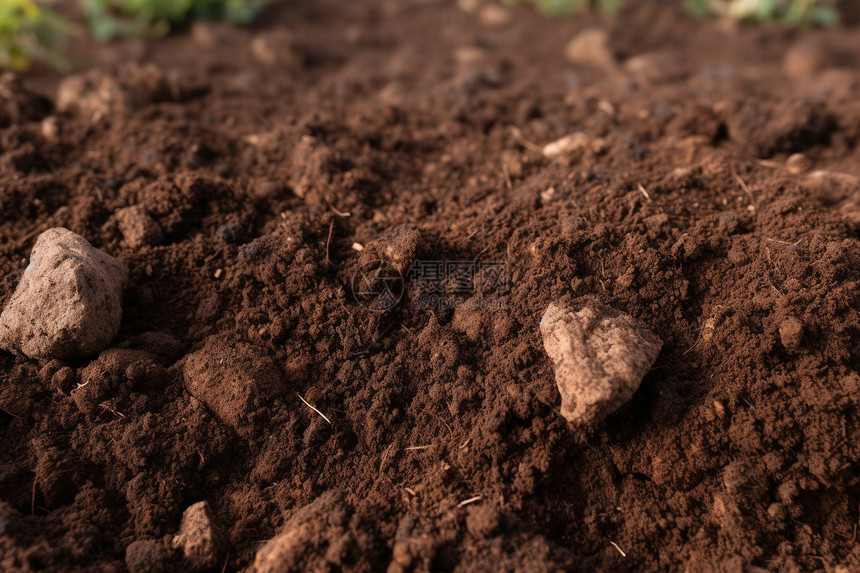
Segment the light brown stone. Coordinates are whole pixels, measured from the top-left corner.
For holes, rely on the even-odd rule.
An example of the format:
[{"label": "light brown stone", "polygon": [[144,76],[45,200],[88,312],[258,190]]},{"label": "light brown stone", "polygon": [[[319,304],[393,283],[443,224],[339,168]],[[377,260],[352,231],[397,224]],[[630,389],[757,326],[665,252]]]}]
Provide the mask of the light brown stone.
[{"label": "light brown stone", "polygon": [[122,234],[126,245],[132,248],[138,248],[148,245],[155,245],[163,241],[163,233],[161,228],[142,205],[135,205],[118,210],[115,215],[118,228]]},{"label": "light brown stone", "polygon": [[801,349],[804,328],[803,323],[797,318],[793,316],[789,316],[782,321],[779,326],[779,332],[780,340],[784,348],[790,353],[796,353]]},{"label": "light brown stone", "polygon": [[202,501],[192,505],[185,510],[182,519],[179,532],[173,539],[173,547],[180,552],[186,565],[193,571],[203,571],[212,569],[219,565],[222,543],[218,528],[213,519],[208,502]]},{"label": "light brown stone", "polygon": [[557,385],[562,398],[561,413],[570,422],[579,425],[593,424],[601,420],[629,401],[638,388],[644,375],[650,370],[660,351],[663,341],[632,317],[624,313],[592,304],[576,309],[553,303],[548,307],[540,323],[540,329],[546,350],[553,364]]},{"label": "light brown stone", "polygon": [[567,61],[573,64],[591,66],[602,69],[613,70],[616,66],[616,59],[609,46],[609,35],[604,29],[590,28],[579,33],[567,44],[564,54]]},{"label": "light brown stone", "polygon": [[0,347],[36,359],[51,359],[72,360],[96,354],[108,346],[119,330],[122,316],[122,291],[128,275],[124,265],[109,255],[93,247],[82,237],[64,228],[54,228],[42,233],[32,250],[30,263],[9,303],[0,316]]},{"label": "light brown stone", "polygon": [[293,68],[302,66],[304,62],[304,55],[291,33],[284,29],[274,29],[257,35],[251,42],[250,47],[253,58],[264,65]]}]

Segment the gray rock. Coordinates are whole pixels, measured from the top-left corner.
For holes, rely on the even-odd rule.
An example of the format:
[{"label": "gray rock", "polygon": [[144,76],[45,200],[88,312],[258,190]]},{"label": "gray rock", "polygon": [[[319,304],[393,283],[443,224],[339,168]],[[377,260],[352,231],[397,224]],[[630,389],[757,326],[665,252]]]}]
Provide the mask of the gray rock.
[{"label": "gray rock", "polygon": [[106,348],[119,330],[122,316],[122,291],[127,278],[127,271],[121,263],[109,255],[91,246],[83,237],[63,228],[54,228],[45,232],[38,238],[31,254],[31,261],[10,301],[0,316],[0,348],[36,359],[51,359],[72,360],[95,354]]},{"label": "gray rock", "polygon": [[619,311],[587,303],[578,310],[553,303],[548,307],[539,325],[546,351],[553,362],[556,381],[562,399],[561,413],[571,424],[586,425],[598,422],[616,410],[631,398],[660,352],[662,341],[632,317]]}]

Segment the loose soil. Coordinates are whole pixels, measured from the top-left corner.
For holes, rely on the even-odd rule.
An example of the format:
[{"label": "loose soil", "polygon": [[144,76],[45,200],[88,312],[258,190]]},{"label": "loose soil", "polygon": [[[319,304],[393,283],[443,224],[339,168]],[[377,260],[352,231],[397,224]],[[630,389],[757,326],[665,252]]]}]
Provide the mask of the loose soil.
[{"label": "loose soil", "polygon": [[[853,26],[807,33],[694,21],[658,2],[642,4],[612,21],[542,19],[524,6],[510,8],[511,21],[493,27],[446,1],[294,1],[271,6],[254,29],[202,27],[158,41],[77,47],[71,56],[78,69],[113,88],[67,112],[56,109],[59,76],[45,72],[0,82],[0,306],[10,300],[38,233],[55,225],[69,228],[129,265],[122,331],[102,356],[78,362],[41,364],[0,351],[0,570],[124,571],[126,546],[150,538],[169,548],[187,506],[207,500],[224,537],[219,563],[228,571],[248,569],[263,543],[290,528],[301,528],[301,541],[285,551],[283,565],[306,570],[860,571],[860,319],[860,35]],[[568,426],[537,325],[548,304],[590,296],[647,324],[665,344],[632,401],[592,429]],[[386,312],[372,312],[350,292],[356,270],[380,255],[406,269],[415,260],[503,262],[510,280],[502,308],[413,309],[414,292]],[[589,25],[607,30],[614,59],[575,65],[564,60],[566,42]],[[141,205],[162,231],[125,238],[115,212]],[[548,160],[541,146],[580,131],[576,150]],[[168,552],[167,570],[180,568],[179,556]]]}]

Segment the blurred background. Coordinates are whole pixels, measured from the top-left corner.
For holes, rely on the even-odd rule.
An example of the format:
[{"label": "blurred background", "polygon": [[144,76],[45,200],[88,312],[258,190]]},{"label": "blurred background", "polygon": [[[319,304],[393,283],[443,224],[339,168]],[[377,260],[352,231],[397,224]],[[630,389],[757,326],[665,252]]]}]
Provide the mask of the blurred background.
[{"label": "blurred background", "polygon": [[[67,69],[76,63],[69,56],[70,45],[89,39],[104,42],[121,38],[155,38],[191,29],[195,21],[222,22],[237,25],[249,25],[266,20],[267,12],[278,0],[70,0],[0,0],[0,68],[19,71],[38,66]],[[856,2],[849,0],[671,0],[667,5],[674,4],[697,18],[715,17],[745,24],[776,24],[792,27],[823,27],[854,22],[858,11]],[[505,0],[498,2],[487,0],[457,0],[462,11],[478,14],[488,24],[502,25],[506,13],[501,7],[517,3],[532,4],[542,15],[555,18],[573,15],[597,14],[610,17],[642,0]]]}]

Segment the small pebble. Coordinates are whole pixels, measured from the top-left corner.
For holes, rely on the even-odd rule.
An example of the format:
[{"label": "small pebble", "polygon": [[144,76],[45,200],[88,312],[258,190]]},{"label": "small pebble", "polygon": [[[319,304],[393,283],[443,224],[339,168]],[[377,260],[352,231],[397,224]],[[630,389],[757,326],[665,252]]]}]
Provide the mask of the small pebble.
[{"label": "small pebble", "polygon": [[812,163],[807,156],[802,153],[796,153],[789,156],[786,161],[786,167],[789,173],[796,175],[804,173],[810,170],[812,166]]},{"label": "small pebble", "polygon": [[202,501],[192,505],[185,510],[182,518],[179,532],[173,539],[173,548],[181,552],[184,562],[191,571],[202,571],[209,570],[221,565],[220,559],[222,544],[218,528],[214,522],[208,502]]},{"label": "small pebble", "polygon": [[55,140],[59,134],[59,128],[58,121],[56,116],[48,116],[41,121],[41,128],[42,134],[45,139],[51,141]]},{"label": "small pebble", "polygon": [[564,53],[566,60],[573,64],[593,66],[599,68],[610,70],[616,68],[616,59],[609,46],[609,34],[603,29],[591,28],[582,31],[567,44]]},{"label": "small pebble", "polygon": [[[681,58],[675,52],[654,52],[635,55],[624,62],[624,70],[635,79],[649,83],[662,83],[679,79],[683,74],[683,67]],[[665,110],[671,113],[671,106]]]},{"label": "small pebble", "polygon": [[806,37],[797,42],[786,51],[783,60],[783,71],[787,76],[795,78],[808,78],[820,72],[828,66],[833,64],[834,55],[829,47],[818,38]]},{"label": "small pebble", "polygon": [[589,140],[588,136],[581,132],[576,132],[563,137],[555,141],[545,145],[542,149],[542,153],[546,158],[551,159],[555,158],[563,154],[569,153],[576,151],[585,147],[589,144]]},{"label": "small pebble", "polygon": [[424,237],[419,229],[412,225],[401,225],[392,228],[383,233],[375,245],[382,256],[387,260],[402,274],[406,274],[425,247]]},{"label": "small pebble", "polygon": [[331,491],[323,494],[308,505],[294,509],[290,518],[284,524],[280,534],[259,546],[252,566],[248,569],[248,573],[279,573],[287,571],[302,571],[311,569],[306,562],[308,554],[319,554],[320,549],[328,546],[330,554],[337,539],[342,537],[342,529],[349,515],[347,509]]},{"label": "small pebble", "polygon": [[479,20],[482,25],[489,28],[500,28],[509,24],[512,19],[511,13],[509,8],[497,4],[491,3],[483,6],[478,15]]},{"label": "small pebble", "polygon": [[251,42],[250,46],[252,55],[256,61],[269,66],[294,67],[301,67],[304,63],[304,55],[290,32],[284,29],[275,29],[258,34]]},{"label": "small pebble", "polygon": [[161,228],[141,204],[117,210],[115,214],[117,225],[124,238],[126,245],[134,249],[149,245],[155,245],[163,241],[163,233]]},{"label": "small pebble", "polygon": [[713,317],[709,317],[705,322],[702,328],[701,334],[703,342],[709,342],[713,337],[716,327],[716,319]]},{"label": "small pebble", "polygon": [[782,345],[788,352],[794,354],[800,350],[803,336],[803,323],[793,315],[781,321],[779,328],[779,334]]}]

